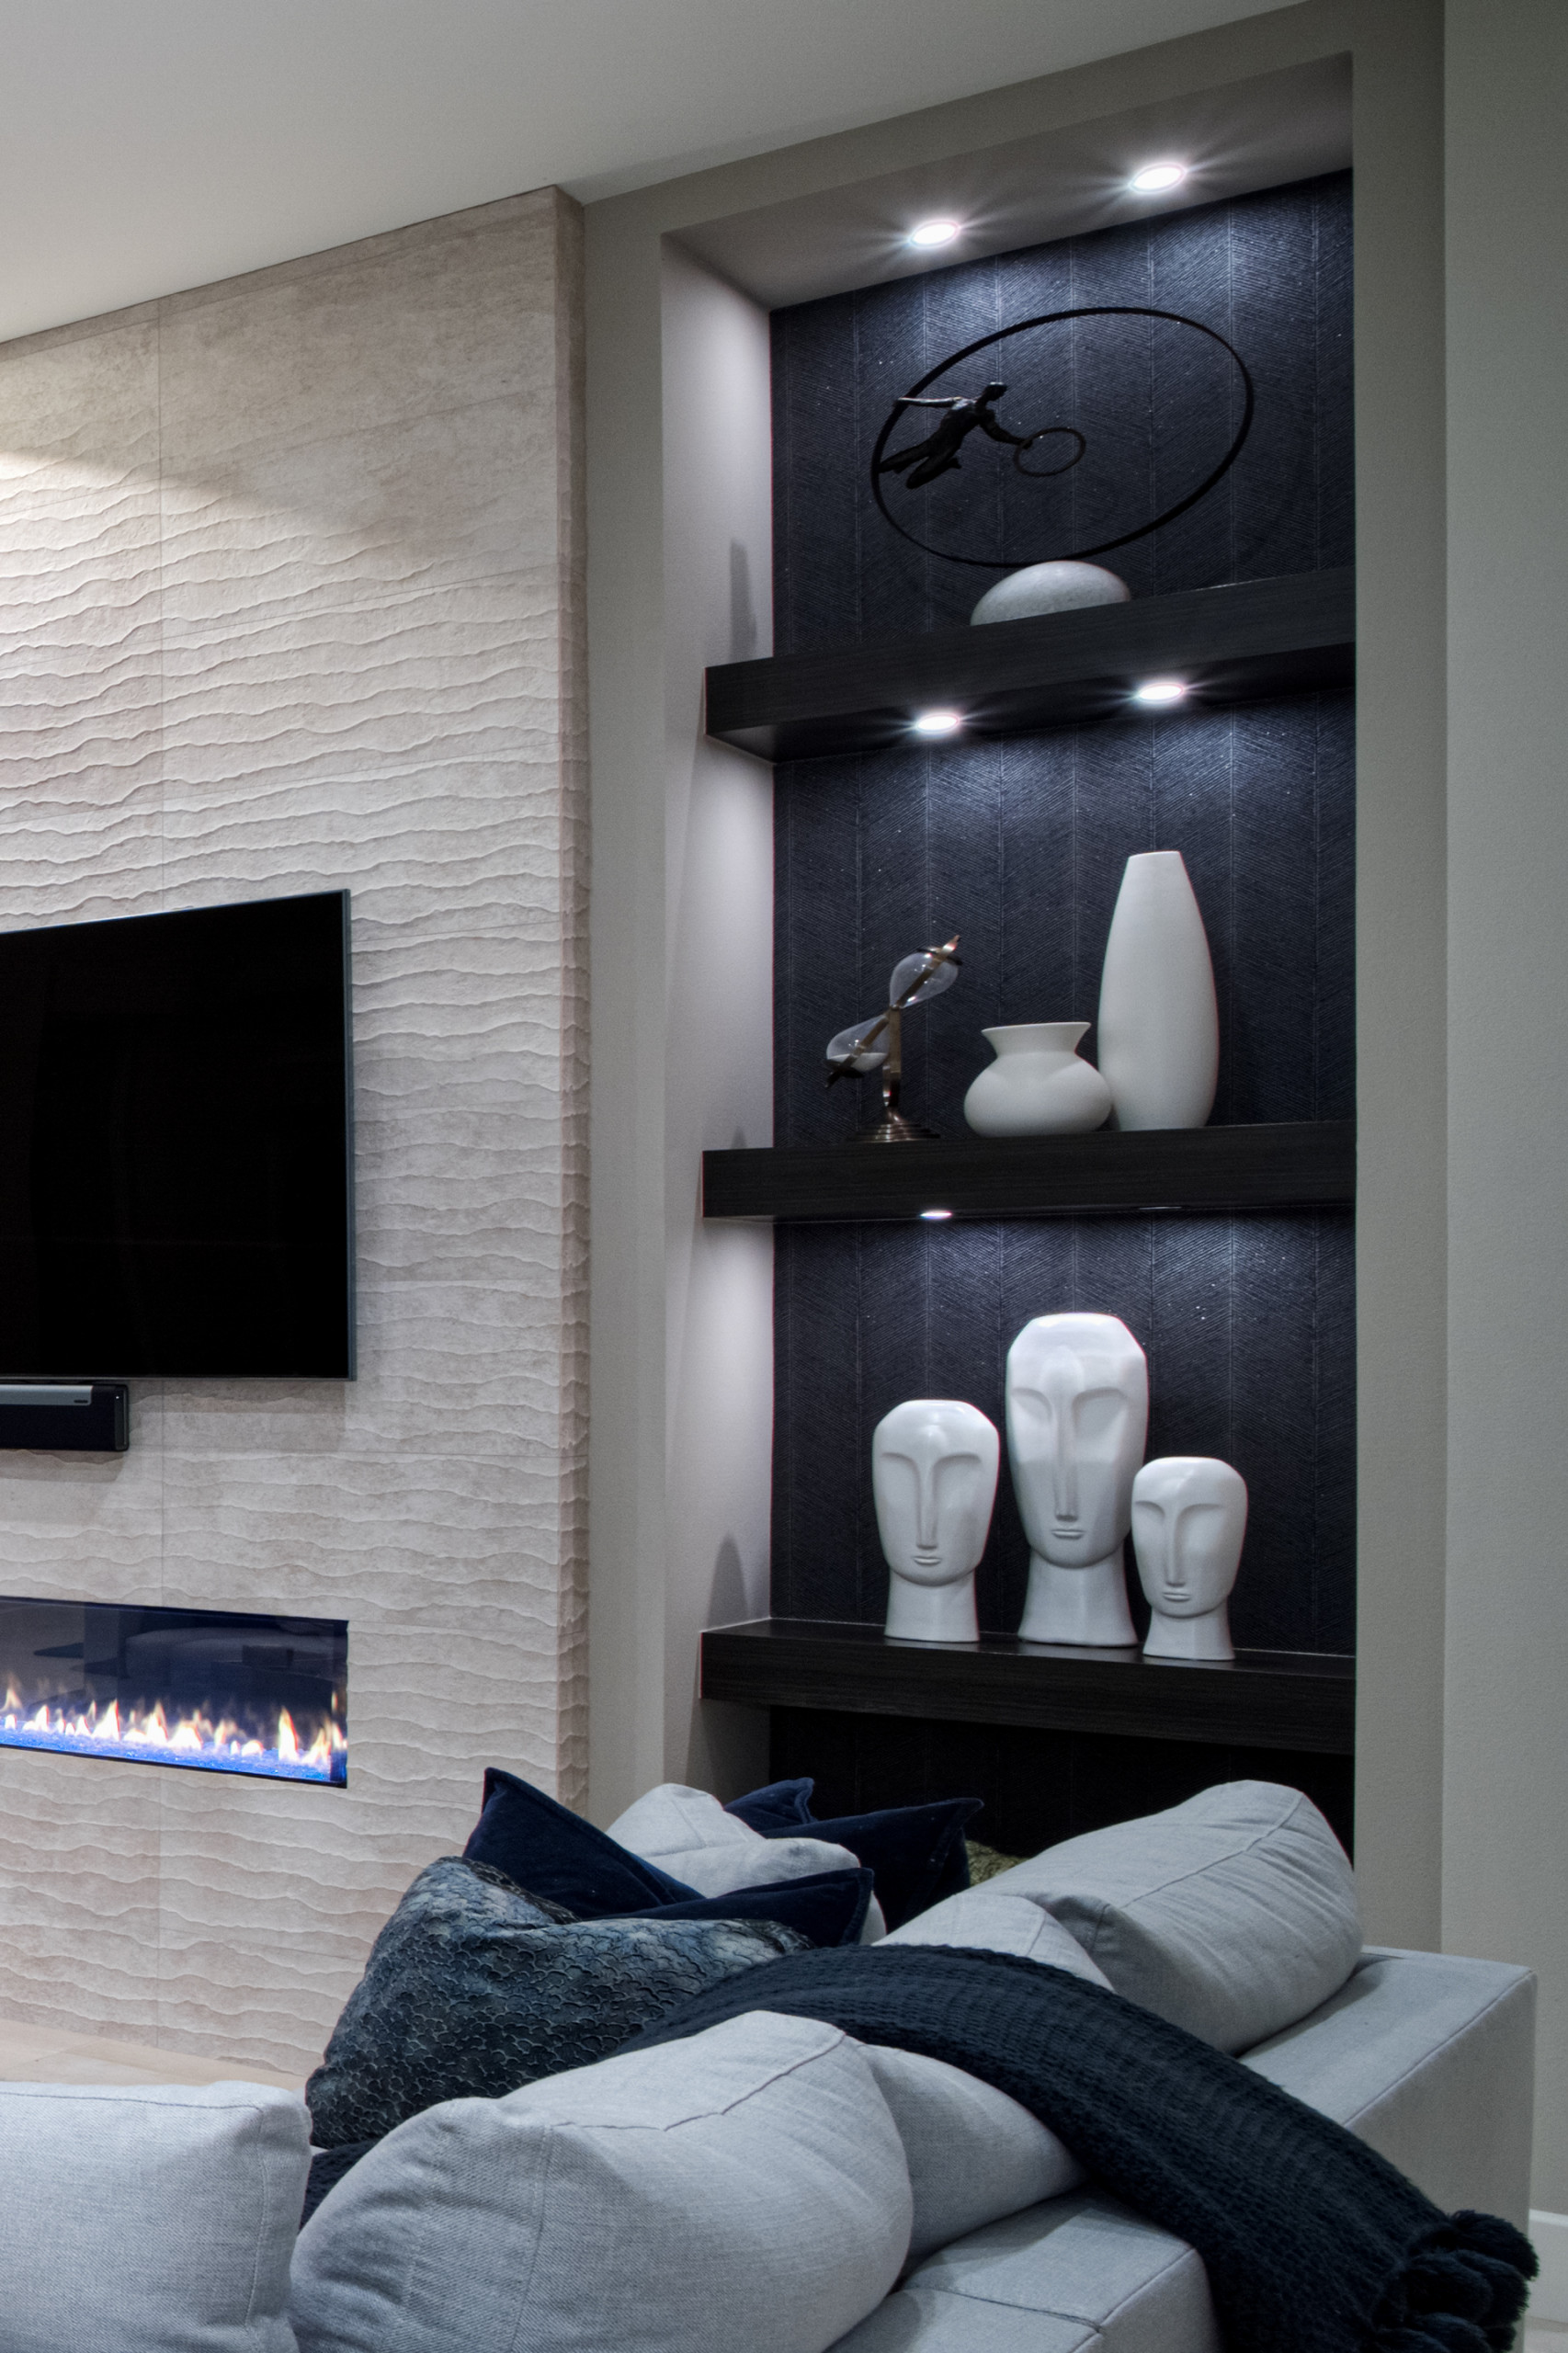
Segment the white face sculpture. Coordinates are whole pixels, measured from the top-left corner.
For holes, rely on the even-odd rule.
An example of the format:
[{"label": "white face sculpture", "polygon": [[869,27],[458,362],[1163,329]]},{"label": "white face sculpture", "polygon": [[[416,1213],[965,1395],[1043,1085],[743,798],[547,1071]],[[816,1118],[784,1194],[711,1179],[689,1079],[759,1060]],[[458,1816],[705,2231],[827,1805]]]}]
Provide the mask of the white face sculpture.
[{"label": "white face sculpture", "polygon": [[1141,1582],[1152,1609],[1165,1618],[1197,1618],[1217,1609],[1226,1601],[1235,1581],[1247,1519],[1247,1487],[1238,1472],[1217,1459],[1173,1457],[1152,1461],[1140,1471],[1133,1486],[1132,1531]]},{"label": "white face sculpture", "polygon": [[1000,1444],[996,1428],[977,1408],[960,1401],[911,1400],[893,1408],[877,1426],[872,1441],[873,1484],[879,1531],[884,1554],[894,1574],[915,1584],[937,1587],[971,1574],[985,1547],[998,1476]]},{"label": "white face sculpture", "polygon": [[1147,1364],[1142,1349],[1119,1318],[1097,1313],[1062,1313],[1037,1318],[1025,1326],[1009,1349],[1006,1380],[1006,1421],[1013,1475],[1023,1523],[1033,1552],[1058,1566],[1090,1566],[1116,1553],[1129,1531],[1132,1482],[1144,1449],[1148,1406]]}]

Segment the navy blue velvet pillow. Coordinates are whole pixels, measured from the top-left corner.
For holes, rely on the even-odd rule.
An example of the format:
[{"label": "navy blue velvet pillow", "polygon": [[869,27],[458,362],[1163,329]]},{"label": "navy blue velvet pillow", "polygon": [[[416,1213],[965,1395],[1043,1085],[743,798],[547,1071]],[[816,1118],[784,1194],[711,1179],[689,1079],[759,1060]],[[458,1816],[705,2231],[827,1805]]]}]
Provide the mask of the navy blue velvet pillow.
[{"label": "navy blue velvet pillow", "polygon": [[872,1891],[872,1870],[827,1872],[707,1898],[637,1856],[516,1775],[493,1768],[484,1773],[483,1813],[464,1849],[463,1860],[500,1871],[513,1883],[583,1921],[616,1916],[660,1919],[773,1921],[787,1926],[816,1945],[830,1946],[858,1940]]},{"label": "navy blue velvet pillow", "polygon": [[576,1919],[595,1919],[616,1914],[638,1914],[668,1904],[699,1901],[697,1892],[619,1846],[608,1835],[515,1775],[493,1767],[485,1771],[482,1815],[464,1849],[463,1859],[490,1866],[528,1893],[561,1905]]},{"label": "navy blue velvet pillow", "polygon": [[766,1836],[812,1836],[846,1847],[873,1870],[876,1894],[890,1930],[970,1885],[965,1825],[982,1808],[982,1800],[957,1799],[821,1822],[812,1818],[809,1804],[813,1784],[808,1780],[778,1782],[733,1802],[727,1809]]},{"label": "navy blue velvet pillow", "polygon": [[809,1777],[774,1782],[727,1803],[725,1810],[762,1835],[790,1835],[809,1829],[812,1822],[810,1802],[815,1784]]},{"label": "navy blue velvet pillow", "polygon": [[965,1826],[983,1804],[979,1799],[955,1799],[813,1824],[810,1835],[846,1847],[873,1870],[876,1893],[890,1930],[970,1885]]},{"label": "navy blue velvet pillow", "polygon": [[772,1922],[792,1929],[820,1948],[851,1944],[859,1941],[873,1889],[874,1873],[868,1868],[856,1871],[846,1870],[735,1890],[721,1895],[669,1904],[633,1915],[643,1921],[727,1919]]}]

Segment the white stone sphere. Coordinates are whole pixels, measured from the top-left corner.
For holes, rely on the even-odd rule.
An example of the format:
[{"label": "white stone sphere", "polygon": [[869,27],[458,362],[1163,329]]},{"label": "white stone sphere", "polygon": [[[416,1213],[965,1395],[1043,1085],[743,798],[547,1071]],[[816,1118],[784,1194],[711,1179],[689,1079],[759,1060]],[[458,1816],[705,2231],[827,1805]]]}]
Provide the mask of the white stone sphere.
[{"label": "white stone sphere", "polygon": [[1083,562],[1058,560],[1026,567],[1001,579],[980,598],[971,614],[971,624],[984,624],[1129,600],[1131,594],[1124,581],[1106,568]]}]

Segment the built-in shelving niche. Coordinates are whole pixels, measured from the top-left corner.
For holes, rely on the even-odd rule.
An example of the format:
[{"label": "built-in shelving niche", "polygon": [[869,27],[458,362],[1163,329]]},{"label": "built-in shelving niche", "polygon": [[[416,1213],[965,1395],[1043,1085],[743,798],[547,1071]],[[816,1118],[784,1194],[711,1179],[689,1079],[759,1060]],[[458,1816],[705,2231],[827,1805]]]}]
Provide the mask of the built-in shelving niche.
[{"label": "built-in shelving niche", "polygon": [[[1354,589],[1349,496],[1348,176],[1335,176],[774,314],[776,654],[709,671],[705,724],[715,737],[780,763],[776,778],[775,1148],[705,1154],[705,1215],[776,1222],[774,1620],[704,1638],[703,1695],[770,1710],[774,1772],[812,1772],[828,1812],[965,1789],[987,1799],[978,1834],[1011,1850],[1171,1802],[1214,1779],[1254,1773],[1303,1786],[1349,1836],[1354,1566],[1354,1392],[1351,718]],[[1258,426],[1223,494],[1122,558],[1131,603],[981,629],[963,625],[952,574],[893,545],[866,509],[857,404],[1071,279],[1074,301],[1221,302],[1258,380]],[[1005,1475],[978,1586],[984,1635],[978,1650],[889,1644],[868,1469],[870,1428],[902,1395],[964,1395],[1000,1423],[1006,1345],[1028,1316],[1071,1305],[1122,1314],[1152,1357],[1151,1452],[1218,1452],[1248,1477],[1253,1514],[1235,1610],[1236,1667],[1209,1670],[1034,1650],[1015,1642],[1028,1555]],[[1213,1124],[1202,1131],[984,1142],[965,1136],[961,1094],[983,1060],[982,1026],[1092,1009],[1117,879],[1133,849],[1181,848],[1209,926],[1221,1002],[1222,1070]],[[897,956],[956,928],[962,936],[966,983],[928,1007],[910,1055],[905,1106],[948,1141],[903,1150],[852,1146],[870,1097],[821,1086],[825,1038],[876,1003]],[[1152,672],[1181,674],[1190,691],[1178,714],[1145,717],[1130,691]],[[915,712],[937,701],[962,712],[962,736],[932,747],[911,737]]]}]

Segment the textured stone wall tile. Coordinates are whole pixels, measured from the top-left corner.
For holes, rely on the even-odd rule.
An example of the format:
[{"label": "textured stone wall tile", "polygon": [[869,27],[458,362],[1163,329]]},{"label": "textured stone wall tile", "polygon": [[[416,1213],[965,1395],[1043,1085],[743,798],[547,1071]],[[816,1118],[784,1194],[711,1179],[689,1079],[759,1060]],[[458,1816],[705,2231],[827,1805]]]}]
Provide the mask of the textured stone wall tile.
[{"label": "textured stone wall tile", "polygon": [[448,233],[432,236],[428,229],[313,257],[313,266],[263,272],[163,304],[163,453],[169,472],[187,475],[258,446],[309,445],[338,432],[371,430],[489,400],[540,401],[545,390],[528,364],[530,315],[548,324],[555,301],[553,254],[529,227],[546,228],[549,209],[541,202],[534,223],[504,217],[504,207],[456,217]]},{"label": "textured stone wall tile", "polygon": [[284,1786],[235,1777],[152,1769],[161,1781],[156,2038],[186,2050],[220,2052],[290,2072],[305,2073],[313,2063],[374,1939],[409,1879],[442,1848],[442,1836],[432,1810],[381,1802],[377,1792]]},{"label": "textured stone wall tile", "polygon": [[230,631],[247,640],[274,623],[321,618],[375,599],[481,580],[554,559],[560,517],[536,489],[552,463],[551,351],[546,329],[518,338],[535,388],[534,405],[510,399],[472,402],[359,433],[336,431],[317,441],[242,453],[188,474],[169,472],[163,482],[163,514],[168,562],[167,599],[171,623],[188,630]]},{"label": "textured stone wall tile", "polygon": [[423,1612],[449,1618],[455,1600],[484,1595],[536,1627],[549,1622],[553,1574],[549,1437],[544,1431],[531,1455],[498,1461],[446,1456],[312,1454],[166,1455],[165,1597],[171,1605],[300,1610],[350,1619],[350,1706],[358,1683],[355,1625],[396,1608],[412,1626]]},{"label": "textured stone wall tile", "polygon": [[561,1212],[569,1191],[558,1127],[571,1113],[565,1076],[558,1065],[540,1074],[540,1092],[556,1106],[553,1120],[539,1114],[508,1114],[456,1107],[406,1113],[400,1120],[359,1118],[358,1213],[366,1256],[376,1267],[380,1284],[460,1280],[506,1286],[550,1261],[559,1267],[565,1244],[537,1226],[524,1240],[518,1233],[519,1213],[526,1204],[536,1221],[551,1204]]},{"label": "textured stone wall tile", "polygon": [[485,1762],[509,1762],[571,1799],[585,1784],[586,793],[582,653],[580,225],[574,206],[547,190],[0,351],[0,926],[347,886],[353,890],[362,1381],[137,1383],[132,1453],[118,1461],[0,1454],[0,1583],[41,1594],[348,1617],[350,1781],[347,1790],[0,1751],[0,2011],[66,2029],[92,2025],[295,2074],[312,2064],[377,1932],[418,1868],[467,1836]]},{"label": "textured stone wall tile", "polygon": [[[280,813],[290,788],[313,782],[328,813],[350,780],[377,778],[398,755],[408,760],[550,758],[556,724],[553,668],[545,658],[531,667],[526,659],[529,625],[548,631],[552,612],[530,613],[525,574],[450,592],[422,592],[387,606],[356,606],[332,617],[327,638],[312,624],[214,648],[171,630],[165,644],[167,771],[170,789],[245,787]],[[171,824],[176,824],[182,803],[171,798]],[[255,839],[254,818],[243,829]]]},{"label": "textured stone wall tile", "polygon": [[[0,1591],[11,1596],[156,1605],[162,1600],[163,1560],[162,1402],[157,1383],[138,1382],[131,1392],[131,1450],[120,1456],[0,1449]],[[0,1750],[0,1774],[8,1759]]]},{"label": "textured stone wall tile", "polygon": [[0,1751],[0,2010],[30,2022],[105,2028],[151,2037],[155,2026],[158,1933],[158,1770],[100,1760],[8,1749]]},{"label": "textured stone wall tile", "polygon": [[562,1279],[542,1264],[532,1288],[517,1279],[527,1262],[514,1253],[508,1285],[412,1282],[376,1287],[361,1280],[359,1380],[349,1385],[302,1381],[210,1383],[171,1380],[166,1421],[169,1449],[181,1456],[256,1450],[390,1460],[405,1453],[520,1462],[542,1446],[552,1455],[557,1448],[566,1358],[557,1324]]},{"label": "textured stone wall tile", "polygon": [[108,318],[0,345],[0,447],[5,465],[49,460],[116,474],[141,468],[153,480],[158,460],[159,326],[155,304]]},{"label": "textured stone wall tile", "polygon": [[[155,483],[145,470],[141,412],[123,420],[139,461],[86,465],[28,446],[28,402],[17,397],[7,433],[0,426],[0,928],[151,909],[161,886],[161,650]],[[101,341],[75,350],[84,392],[99,387]],[[27,369],[0,367],[0,399],[27,391]]]},{"label": "textured stone wall tile", "polygon": [[550,1788],[555,1779],[556,1691],[548,1663],[508,1647],[487,1611],[466,1610],[434,1625],[374,1627],[363,1635],[350,1673],[354,1719],[347,1790],[277,1788],[236,1777],[169,1775],[163,1818],[158,2032],[187,2050],[223,2050],[278,2068],[312,2065],[380,1930],[415,1873],[438,1854],[460,1852],[478,1813],[484,1765],[501,1763]]},{"label": "textured stone wall tile", "polygon": [[[0,793],[0,930],[16,930],[45,924],[101,920],[160,911],[163,844],[158,788],[95,790],[96,779],[77,779],[70,791],[56,791],[51,783],[23,794]],[[47,810],[40,807],[45,791],[49,796]]]}]

